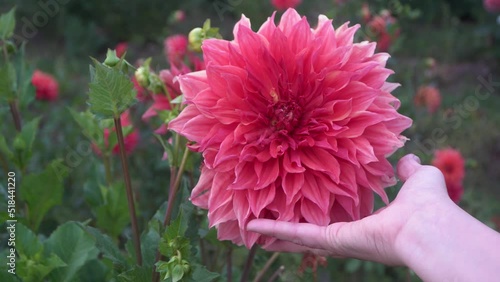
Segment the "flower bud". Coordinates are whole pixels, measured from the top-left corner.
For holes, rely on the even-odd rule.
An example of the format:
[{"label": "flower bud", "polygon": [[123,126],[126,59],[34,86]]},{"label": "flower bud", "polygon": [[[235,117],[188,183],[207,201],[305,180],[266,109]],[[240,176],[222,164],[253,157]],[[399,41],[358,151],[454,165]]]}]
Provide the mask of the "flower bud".
[{"label": "flower bud", "polygon": [[188,36],[189,44],[190,49],[197,52],[201,52],[201,48],[202,42],[204,38],[203,33],[204,35],[203,29],[198,27],[196,28],[195,28],[190,32]]},{"label": "flower bud", "polygon": [[104,62],[104,64],[110,67],[114,67],[115,66],[120,62],[120,58],[116,55],[116,51],[114,50],[108,49],[106,56],[106,58]]},{"label": "flower bud", "polygon": [[150,73],[149,69],[148,69],[144,67],[139,67],[135,72],[135,77],[138,83],[141,87],[148,88],[150,84],[150,78],[149,80]]}]

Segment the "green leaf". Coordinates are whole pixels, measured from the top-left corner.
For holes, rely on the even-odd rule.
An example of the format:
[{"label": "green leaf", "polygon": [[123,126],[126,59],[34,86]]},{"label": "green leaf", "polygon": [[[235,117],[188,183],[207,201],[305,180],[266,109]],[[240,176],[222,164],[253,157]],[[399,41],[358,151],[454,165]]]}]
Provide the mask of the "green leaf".
[{"label": "green leaf", "polygon": [[94,59],[94,69],[95,73],[91,75],[92,79],[89,85],[89,98],[90,110],[95,114],[103,118],[112,118],[119,117],[135,100],[135,91],[132,83],[128,76],[121,72],[119,69],[111,68],[100,63]]},{"label": "green leaf", "polygon": [[96,246],[105,258],[109,259],[115,264],[119,266],[124,269],[128,269],[128,264],[124,256],[117,246],[110,237],[104,234],[98,229],[89,226],[85,226],[81,224],[78,225],[84,230],[91,236],[93,237],[96,243]]},{"label": "green leaf", "polygon": [[53,253],[60,257],[68,266],[54,270],[50,275],[50,281],[59,281],[63,282],[68,281],[73,281],[76,274],[86,262],[97,258],[99,252],[95,245],[94,239],[75,222],[68,222],[58,227],[45,242],[45,253]]},{"label": "green leaf", "polygon": [[169,226],[167,226],[164,236],[164,238],[168,240],[172,240],[176,238],[176,237],[183,236],[188,226],[188,217],[187,217],[182,209],[180,209],[179,213],[176,219],[175,220],[171,222]]},{"label": "green leaf", "polygon": [[130,222],[127,199],[123,182],[119,182],[108,188],[108,187],[101,186],[101,193],[104,200],[104,204],[93,209],[97,219],[96,225],[101,229],[109,233],[111,236],[116,238]]},{"label": "green leaf", "polygon": [[11,101],[15,99],[17,86],[16,73],[14,66],[9,62],[0,65],[0,101],[2,100],[7,101]]},{"label": "green leaf", "polygon": [[0,15],[0,39],[4,40],[10,38],[13,34],[15,27],[16,22],[15,21],[15,13],[16,7],[13,7],[9,12],[4,14]]},{"label": "green leaf", "polygon": [[0,135],[0,153],[6,157],[7,159],[11,160],[14,158],[14,154],[13,153],[9,148],[6,141],[4,136],[2,135]]},{"label": "green leaf", "polygon": [[78,272],[73,280],[73,281],[84,282],[109,281],[108,274],[110,273],[111,269],[100,260],[99,259],[95,259],[87,262]]},{"label": "green leaf", "polygon": [[160,240],[160,235],[158,231],[154,227],[150,226],[147,231],[141,235],[141,246],[143,262],[143,265],[152,267],[154,265],[156,258],[156,254]]},{"label": "green leaf", "polygon": [[31,81],[33,73],[33,66],[28,64],[25,58],[25,47],[27,42],[24,40],[14,57],[12,61],[15,67],[17,80],[17,95],[19,106],[21,110],[25,109],[35,98],[35,88],[32,84]]},{"label": "green leaf", "polygon": [[92,142],[99,144],[103,143],[104,137],[103,128],[101,128],[100,123],[93,114],[89,111],[77,113],[77,112],[70,108],[68,108],[71,114],[74,119],[78,124],[82,130],[82,133]]},{"label": "green leaf", "polygon": [[34,141],[38,130],[38,125],[41,118],[35,118],[35,119],[27,123],[23,126],[22,130],[14,139],[13,146],[14,150],[14,155],[12,161],[21,169],[19,170],[24,170],[28,164],[32,156],[32,150]]},{"label": "green leaf", "polygon": [[172,279],[172,282],[176,282],[180,281],[183,277],[184,275],[184,271],[181,265],[179,264],[177,264],[173,267],[171,275]]},{"label": "green leaf", "polygon": [[32,257],[42,252],[43,250],[43,245],[34,233],[29,229],[21,223],[16,223],[16,246],[18,254],[22,257],[24,256],[28,257]]},{"label": "green leaf", "polygon": [[189,280],[195,282],[210,282],[219,277],[220,275],[217,273],[211,272],[207,270],[204,266],[197,264],[193,264],[192,267],[192,272]]},{"label": "green leaf", "polygon": [[152,281],[152,271],[151,267],[146,266],[142,266],[142,267],[137,266],[132,269],[119,275],[116,279],[120,282],[148,282]]},{"label": "green leaf", "polygon": [[63,193],[62,179],[66,176],[66,172],[62,172],[55,169],[63,163],[61,159],[53,161],[41,174],[32,174],[28,175],[22,180],[20,188],[20,198],[26,202],[29,211],[28,218],[29,225],[33,230],[37,230],[45,214],[54,206],[61,204]]},{"label": "green leaf", "polygon": [[38,254],[32,258],[23,257],[19,260],[17,268],[18,274],[23,280],[27,282],[32,281],[44,281],[44,278],[51,273],[55,269],[67,266],[57,255],[51,254],[47,257]]}]

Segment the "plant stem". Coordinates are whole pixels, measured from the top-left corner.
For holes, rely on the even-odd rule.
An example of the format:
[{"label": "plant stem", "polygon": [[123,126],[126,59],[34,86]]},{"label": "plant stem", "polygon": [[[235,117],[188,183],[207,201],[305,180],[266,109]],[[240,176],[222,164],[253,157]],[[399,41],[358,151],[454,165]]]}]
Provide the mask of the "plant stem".
[{"label": "plant stem", "polygon": [[227,248],[227,272],[227,282],[232,282],[232,248],[233,247],[229,246]]},{"label": "plant stem", "polygon": [[279,252],[275,252],[268,260],[264,266],[257,274],[257,275],[253,281],[254,282],[258,282],[262,279],[264,275],[270,267],[279,256],[280,254]]},{"label": "plant stem", "polygon": [[279,267],[273,274],[269,279],[268,282],[272,282],[274,281],[284,272],[285,268],[283,265]]},{"label": "plant stem", "polygon": [[[171,216],[173,210],[174,202],[175,204],[175,199],[185,166],[189,153],[189,149],[186,147],[184,151],[183,157],[180,165],[178,169],[171,167],[170,191],[167,203],[167,209],[164,217],[163,224],[163,228],[170,224]],[[152,281],[155,282],[159,280],[159,275],[154,265],[153,270]],[[156,254],[155,262],[159,262],[161,255],[158,250]],[[174,176],[175,174],[175,178],[171,178]]]},{"label": "plant stem", "polygon": [[110,157],[108,153],[104,153],[102,154],[103,158],[103,164],[105,169],[105,173],[106,181],[108,186],[111,186],[112,182],[112,175],[111,168]]},{"label": "plant stem", "polygon": [[17,100],[16,100],[9,102],[10,109],[14,122],[15,127],[18,132],[20,132],[22,127],[21,119],[19,111],[17,104]]},{"label": "plant stem", "polygon": [[182,159],[182,160],[176,175],[175,180],[173,184],[170,188],[170,194],[168,200],[167,206],[167,210],[165,214],[163,225],[164,227],[170,224],[171,216],[174,204],[174,200],[177,193],[178,189],[182,176],[189,152],[189,150],[186,146]]},{"label": "plant stem", "polygon": [[244,282],[248,281],[248,276],[250,272],[251,267],[253,263],[253,260],[255,256],[257,249],[257,245],[254,245],[250,250],[244,267],[240,281],[240,282]]},{"label": "plant stem", "polygon": [[3,155],[0,154],[0,162],[4,171],[6,172],[4,173],[8,173],[9,171],[9,167],[7,162],[3,156]]},{"label": "plant stem", "polygon": [[129,212],[131,220],[133,237],[133,238],[138,266],[142,266],[142,255],[139,235],[139,231],[136,217],[134,200],[133,193],[131,186],[131,182],[125,150],[123,133],[122,128],[120,116],[116,118],[114,118],[115,127],[117,135],[120,152],[121,161],[123,170],[125,183],[127,196]]}]

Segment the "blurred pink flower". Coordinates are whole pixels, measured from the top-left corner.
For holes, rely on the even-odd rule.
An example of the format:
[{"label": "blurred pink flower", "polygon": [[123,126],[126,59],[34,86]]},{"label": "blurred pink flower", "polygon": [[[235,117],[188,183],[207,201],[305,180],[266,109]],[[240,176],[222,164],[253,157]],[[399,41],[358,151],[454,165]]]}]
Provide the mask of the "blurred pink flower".
[{"label": "blurred pink flower", "polygon": [[431,164],[440,169],[444,176],[449,196],[456,204],[461,200],[463,193],[463,180],[465,176],[465,161],[461,155],[460,151],[450,148],[445,148],[447,149],[436,150],[434,158]]},{"label": "blurred pink flower", "polygon": [[281,10],[285,10],[289,8],[294,8],[302,2],[302,0],[271,0],[271,3],[276,9]]},{"label": "blurred pink flower", "polygon": [[441,104],[441,97],[440,93],[438,89],[432,86],[421,86],[418,90],[416,95],[414,99],[414,102],[416,106],[425,106],[430,114],[435,113],[440,106]]},{"label": "blurred pink flower", "polygon": [[181,22],[185,20],[186,16],[184,11],[182,10],[176,10],[173,14],[173,20],[176,22]]},{"label": "blurred pink flower", "polygon": [[127,51],[128,47],[128,43],[126,42],[121,42],[117,44],[115,48],[116,54],[117,56],[121,58],[126,51]]},{"label": "blurred pink flower", "polygon": [[266,245],[273,243],[275,239],[244,230],[248,221],[257,218],[266,218],[292,222],[309,222],[325,226],[333,222],[356,220],[372,213],[375,191],[387,204],[388,200],[384,188],[395,184],[393,168],[386,158],[403,145],[406,139],[400,133],[411,125],[411,120],[397,112],[400,101],[389,93],[399,85],[385,81],[393,72],[385,67],[389,54],[374,54],[375,43],[353,43],[354,34],[359,27],[349,27],[345,24],[335,30],[327,17],[320,15],[318,27],[314,29],[292,8],[284,13],[278,26],[274,22],[274,15],[266,21],[256,34],[250,28],[250,22],[245,16],[234,26],[234,41],[211,39],[204,41],[203,48],[206,70],[178,77],[188,106],[168,126],[195,143],[190,148],[203,153],[204,158],[199,181],[190,196],[193,204],[208,210],[209,225],[217,227],[219,240],[229,240],[249,247],[256,243]]},{"label": "blurred pink flower", "polygon": [[179,35],[173,35],[166,38],[164,42],[164,48],[165,54],[170,63],[176,65],[182,62],[184,57],[188,50],[188,38],[184,35],[177,34]]},{"label": "blurred pink flower", "polygon": [[483,3],[486,10],[491,13],[499,13],[500,11],[500,0],[483,0]]},{"label": "blurred pink flower", "polygon": [[397,24],[396,19],[391,16],[390,12],[386,11],[382,11],[379,15],[374,17],[369,21],[367,25],[373,38],[377,41],[377,50],[381,52],[387,52],[396,39],[399,37],[400,33],[399,27],[394,28],[394,25]]},{"label": "blurred pink flower", "polygon": [[57,99],[59,94],[59,86],[57,80],[51,75],[38,70],[35,70],[32,76],[31,83],[35,88],[36,92],[36,96],[35,96],[37,100],[43,100],[52,101]]}]

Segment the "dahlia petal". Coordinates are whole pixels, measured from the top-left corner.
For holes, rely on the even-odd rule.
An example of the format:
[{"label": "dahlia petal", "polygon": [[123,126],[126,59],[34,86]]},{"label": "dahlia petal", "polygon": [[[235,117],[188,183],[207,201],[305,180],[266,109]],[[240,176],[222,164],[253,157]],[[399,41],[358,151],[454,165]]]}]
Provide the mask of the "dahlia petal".
[{"label": "dahlia petal", "polygon": [[212,185],[213,180],[215,173],[215,171],[207,168],[206,166],[202,166],[201,171],[200,177],[197,184],[193,189],[191,193],[190,200],[193,204],[201,208],[208,209],[208,204],[209,196]]},{"label": "dahlia petal", "polygon": [[299,22],[301,19],[300,15],[298,14],[296,10],[292,9],[287,9],[282,16],[279,25],[278,23],[278,28],[283,31],[284,34],[288,37],[293,30],[297,22]]},{"label": "dahlia petal", "polygon": [[328,173],[333,176],[336,182],[338,182],[340,173],[339,163],[333,155],[324,150],[320,148],[310,149],[312,148],[303,148],[300,153],[300,159],[302,163],[309,168],[313,170],[320,171]]},{"label": "dahlia petal", "polygon": [[240,27],[245,27],[249,29],[251,29],[251,23],[249,19],[243,14],[242,15],[240,19],[235,25],[233,30],[234,40],[235,42],[239,43],[239,30],[242,28]]},{"label": "dahlia petal", "polygon": [[209,39],[205,39],[203,43],[202,47],[204,59],[205,62],[210,62],[211,65],[226,65],[230,64],[230,57],[228,56],[229,50],[230,42],[223,40]]},{"label": "dahlia petal", "polygon": [[206,75],[206,71],[202,70],[204,71],[192,72],[178,77],[180,87],[186,101],[190,101],[197,94],[208,87],[207,79]]},{"label": "dahlia petal", "polygon": [[267,19],[264,23],[259,29],[257,33],[262,35],[270,41],[273,41],[271,40],[276,29],[277,28],[274,21],[275,21],[275,18],[276,12],[273,12],[272,16]]},{"label": "dahlia petal", "polygon": [[282,179],[282,184],[283,190],[286,195],[286,204],[287,206],[291,204],[292,202],[296,197],[295,197],[302,188],[304,184],[305,178],[303,173],[287,173]]},{"label": "dahlia petal", "polygon": [[290,173],[301,173],[305,171],[305,169],[302,165],[300,161],[300,154],[297,152],[290,150],[289,149],[288,153],[283,155],[282,161],[282,165],[283,167],[285,172]]},{"label": "dahlia petal", "polygon": [[255,172],[257,175],[258,182],[257,183],[255,189],[259,189],[267,187],[271,183],[275,182],[279,175],[279,163],[278,159],[273,158],[268,161],[264,163],[260,162],[256,162],[255,165]]},{"label": "dahlia petal", "polygon": [[322,226],[326,226],[330,223],[330,219],[328,214],[324,214],[318,206],[314,203],[305,198],[303,198],[300,205],[301,209],[301,213],[305,220],[310,223]]},{"label": "dahlia petal", "polygon": [[275,190],[276,190],[274,185],[270,185],[265,189],[253,190],[249,190],[248,193],[248,201],[250,202],[250,206],[251,210],[255,216],[255,217],[259,217],[259,214],[260,216],[262,210],[268,206],[273,200],[275,196]]},{"label": "dahlia petal", "polygon": [[329,206],[329,193],[328,188],[322,185],[325,184],[321,181],[317,181],[316,175],[313,172],[305,174],[305,179],[303,187],[301,191],[304,198],[309,200],[317,205],[320,209],[322,213],[327,214]]}]

